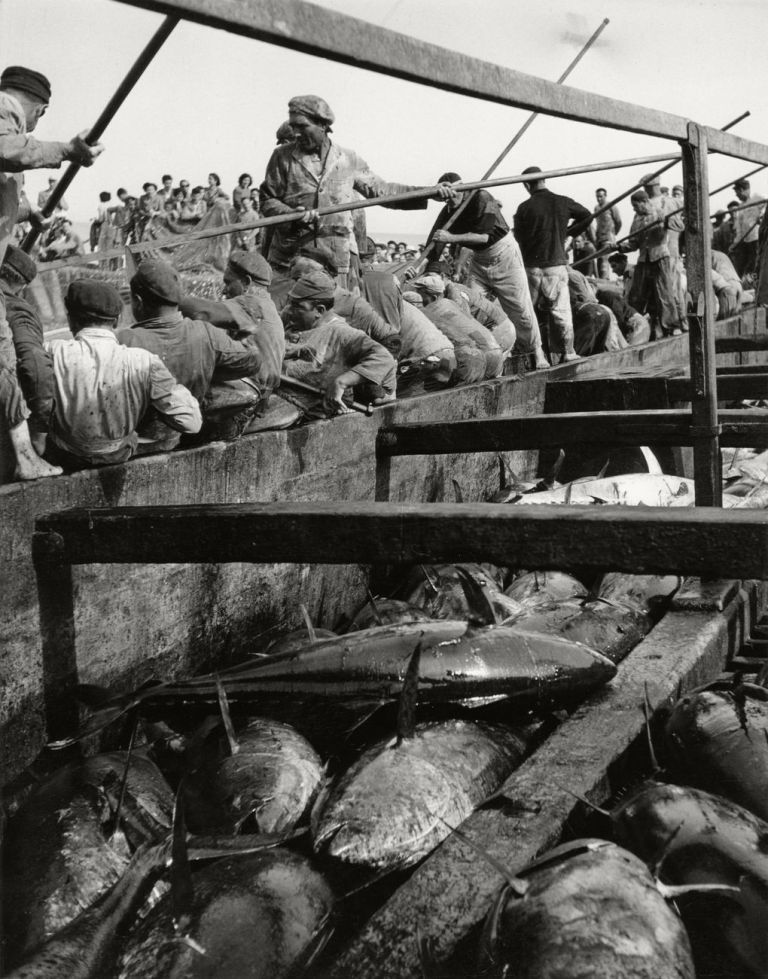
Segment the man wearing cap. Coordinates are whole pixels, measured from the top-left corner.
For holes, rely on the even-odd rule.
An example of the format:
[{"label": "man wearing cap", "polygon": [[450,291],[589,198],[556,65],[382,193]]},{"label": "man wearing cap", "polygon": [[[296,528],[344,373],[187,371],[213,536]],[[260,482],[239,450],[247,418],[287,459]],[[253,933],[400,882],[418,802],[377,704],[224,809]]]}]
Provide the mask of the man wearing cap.
[{"label": "man wearing cap", "polygon": [[[594,217],[594,241],[597,251],[614,245],[622,226],[622,220],[618,207],[614,205]],[[607,253],[597,258],[598,268],[598,275],[602,278],[609,278],[610,268]],[[597,204],[596,211],[600,211],[607,203],[607,189],[600,187],[595,192]]]},{"label": "man wearing cap", "polygon": [[[549,343],[550,353],[560,354],[564,361],[576,359],[573,341],[573,327],[568,290],[567,260],[565,250],[565,240],[587,229],[593,216],[587,208],[567,197],[555,194],[548,190],[543,179],[533,176],[523,184],[531,197],[519,206],[514,217],[514,232],[520,246],[534,306],[542,309],[550,320]],[[543,172],[536,165],[524,169],[523,174],[537,175]]]},{"label": "man wearing cap", "polygon": [[[185,318],[179,308],[183,296],[180,278],[175,268],[165,261],[145,260],[138,267],[130,282],[132,305],[136,323],[118,334],[119,341],[129,347],[141,347],[158,355],[174,377],[188,388],[202,406],[204,415],[218,419],[218,414],[225,406],[216,402],[212,388],[214,380],[221,382],[256,376],[261,366],[261,355],[259,350],[232,339],[224,331],[207,322]],[[179,440],[162,425],[148,424],[141,428],[141,435],[149,440],[167,442],[164,448],[174,447]],[[242,404],[242,391],[236,394],[235,414],[242,414],[244,407],[254,413],[260,402],[260,395],[255,389],[246,406]]]},{"label": "man wearing cap", "polygon": [[516,336],[515,328],[498,301],[490,301],[482,290],[473,285],[463,284],[447,281],[445,285],[445,295],[459,306],[465,313],[473,318],[482,326],[489,330],[501,349],[505,360],[510,355],[515,344]]},{"label": "man wearing cap", "polygon": [[[371,171],[367,163],[353,151],[341,147],[330,140],[329,136],[335,116],[325,101],[316,95],[293,97],[289,103],[289,121],[296,141],[276,147],[267,165],[265,178],[260,188],[260,211],[265,218],[299,210],[305,212],[298,220],[275,226],[267,257],[274,269],[285,271],[302,244],[322,238],[332,252],[339,271],[339,284],[346,287],[350,266],[350,250],[353,227],[352,212],[348,211],[322,216],[317,215],[318,208],[353,201],[355,191],[365,198],[374,198],[415,190],[413,186],[386,182]],[[404,209],[424,209],[427,205],[426,197],[389,206]],[[442,200],[448,193],[447,186],[434,197]]]},{"label": "man wearing cap", "polygon": [[[42,210],[53,192],[57,182],[56,178],[48,178],[48,189],[41,191],[38,195],[38,208]],[[55,208],[55,212],[62,212],[68,210],[68,203],[64,197],[61,197]]]},{"label": "man wearing cap", "polygon": [[247,381],[256,385],[263,400],[267,399],[274,389],[278,386],[285,349],[284,325],[268,292],[272,272],[265,259],[257,252],[236,250],[231,252],[224,275],[224,299],[218,302],[191,296],[184,296],[179,304],[182,315],[192,320],[204,320],[227,332],[230,337],[257,351],[260,357],[260,365],[256,374]]},{"label": "man wearing cap", "polygon": [[[58,168],[62,162],[68,161],[90,166],[103,149],[99,143],[89,147],[85,140],[86,131],[67,142],[42,142],[29,135],[45,112],[51,97],[50,83],[43,74],[21,66],[10,66],[0,74],[0,264],[12,239],[15,224],[31,217],[27,204],[20,206],[23,192],[23,171],[40,168]],[[17,398],[18,386],[12,376],[15,371],[15,360],[10,331],[6,323],[4,302],[0,296],[0,425],[7,427],[17,460],[17,475],[19,479],[31,479],[58,474],[61,470],[40,459],[32,446],[23,400]]]},{"label": "man wearing cap", "polygon": [[[441,247],[445,244],[468,248],[472,256],[469,275],[471,283],[498,301],[516,331],[518,353],[532,354],[536,369],[550,367],[544,354],[539,327],[519,246],[501,213],[500,205],[488,191],[480,190],[470,193],[453,191],[432,228],[429,238]],[[458,183],[462,180],[457,173],[447,172],[440,177],[439,183]],[[467,206],[454,218],[456,211],[468,199]],[[452,220],[451,230],[444,229],[449,220]]]},{"label": "man wearing cap", "polygon": [[11,332],[17,360],[16,367],[19,386],[30,412],[28,422],[33,446],[39,455],[43,455],[53,409],[54,385],[52,361],[44,346],[43,336],[44,330],[36,309],[22,297],[23,290],[36,278],[37,270],[34,259],[15,246],[9,245],[0,269],[0,289],[6,308],[6,315]]},{"label": "man wearing cap", "polygon": [[635,215],[627,240],[618,246],[620,252],[638,251],[638,258],[634,268],[631,288],[627,298],[630,305],[641,313],[648,313],[653,328],[665,335],[676,335],[682,332],[684,326],[679,294],[680,285],[669,252],[665,212],[654,206],[645,189],[633,192],[630,199]]},{"label": "man wearing cap", "polygon": [[729,212],[723,209],[718,209],[713,216],[714,222],[712,233],[712,248],[728,255],[733,238],[733,226],[731,222]]},{"label": "man wearing cap", "polygon": [[462,310],[456,303],[445,297],[445,283],[439,275],[431,274],[412,280],[410,284],[422,297],[424,313],[453,344],[457,363],[452,382],[456,384],[472,383],[501,375],[503,364],[502,351],[490,332]]},{"label": "man wearing cap", "polygon": [[137,428],[150,407],[175,431],[193,433],[199,431],[202,422],[199,405],[190,392],[176,381],[158,357],[146,350],[125,348],[116,341],[115,328],[123,305],[119,293],[111,285],[90,279],[80,279],[70,284],[64,299],[73,340],[52,340],[45,345],[52,357],[55,380],[55,405],[47,452],[48,457],[70,470],[125,462],[135,454],[139,442]]},{"label": "man wearing cap", "polygon": [[350,410],[345,402],[354,387],[367,388],[366,398],[372,396],[373,403],[380,404],[394,399],[396,383],[396,362],[386,349],[361,331],[350,326],[334,312],[336,282],[323,271],[311,271],[296,280],[289,293],[288,328],[297,335],[298,342],[289,346],[283,372],[318,390],[317,397],[285,384],[280,393],[303,409],[307,417],[324,417],[331,413],[346,413]]},{"label": "man wearing cap", "polygon": [[733,211],[732,215],[733,229],[733,241],[730,247],[730,256],[737,273],[742,277],[755,271],[758,247],[759,227],[765,202],[764,198],[752,194],[750,182],[744,178],[734,182],[733,188],[741,206],[748,205],[742,209]]}]

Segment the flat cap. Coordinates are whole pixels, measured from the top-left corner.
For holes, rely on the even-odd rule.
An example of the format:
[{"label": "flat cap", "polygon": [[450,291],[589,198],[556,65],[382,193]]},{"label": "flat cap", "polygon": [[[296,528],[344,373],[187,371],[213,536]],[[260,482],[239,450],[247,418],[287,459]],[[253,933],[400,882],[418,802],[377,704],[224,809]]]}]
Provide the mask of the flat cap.
[{"label": "flat cap", "polygon": [[672,193],[679,190],[680,192],[684,193],[684,187],[681,185],[674,185],[672,188]]},{"label": "flat cap", "polygon": [[461,182],[461,178],[459,174],[454,172],[447,172],[438,177],[438,183],[456,183]]},{"label": "flat cap", "polygon": [[332,276],[338,275],[338,268],[333,255],[330,250],[325,247],[321,244],[302,246],[299,250],[299,256],[308,258],[320,264],[327,273]]},{"label": "flat cap", "polygon": [[297,114],[305,115],[329,126],[333,124],[335,120],[334,114],[325,100],[318,96],[312,95],[295,96],[288,102],[289,114]]},{"label": "flat cap", "polygon": [[312,271],[295,281],[288,295],[290,300],[312,300],[323,301],[335,298],[336,284],[332,278],[323,271]]},{"label": "flat cap", "polygon": [[644,186],[660,185],[660,179],[658,175],[653,173],[648,173],[641,178],[640,183]]},{"label": "flat cap", "polygon": [[732,185],[734,189],[739,189],[750,190],[750,183],[746,178],[741,178],[736,181]]},{"label": "flat cap", "polygon": [[35,261],[26,253],[19,248],[13,245],[8,245],[0,270],[0,276],[7,269],[11,270],[26,283],[32,282],[37,273],[37,267]]},{"label": "flat cap", "polygon": [[9,66],[2,73],[0,77],[0,88],[11,88],[25,93],[47,104],[51,98],[51,86],[47,77],[41,73],[22,66]]},{"label": "flat cap", "polygon": [[539,173],[543,173],[540,167],[533,165],[524,169],[522,172],[523,175]]},{"label": "flat cap", "polygon": [[435,295],[443,295],[445,291],[445,284],[443,280],[440,276],[431,274],[422,276],[411,281],[411,285],[418,289],[421,289]]},{"label": "flat cap", "polygon": [[276,140],[279,146],[280,145],[291,142],[295,139],[295,134],[289,121],[285,120],[278,128],[276,132]]},{"label": "flat cap", "polygon": [[181,282],[177,271],[170,263],[160,260],[144,260],[139,265],[136,272],[130,281],[131,290],[142,295],[149,295],[165,303],[176,306],[181,300],[183,293]]},{"label": "flat cap", "polygon": [[650,199],[648,195],[645,190],[640,189],[631,194],[630,201],[633,202],[648,202]]},{"label": "flat cap", "polygon": [[233,250],[229,258],[229,264],[234,271],[247,275],[258,285],[267,286],[271,283],[272,273],[269,263],[257,251]]},{"label": "flat cap", "polygon": [[113,320],[119,316],[122,309],[122,301],[118,292],[111,284],[91,279],[77,279],[70,283],[65,298],[65,304],[69,313],[76,319]]}]

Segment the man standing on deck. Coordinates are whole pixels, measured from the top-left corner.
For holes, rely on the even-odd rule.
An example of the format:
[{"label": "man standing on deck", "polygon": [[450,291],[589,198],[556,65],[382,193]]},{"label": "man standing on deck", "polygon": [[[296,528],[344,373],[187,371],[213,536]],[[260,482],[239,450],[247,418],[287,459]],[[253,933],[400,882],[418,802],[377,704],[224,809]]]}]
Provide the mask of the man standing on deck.
[{"label": "man standing on deck", "polygon": [[[27,210],[20,208],[24,170],[40,168],[58,168],[65,160],[89,167],[104,148],[99,144],[89,145],[85,142],[86,130],[67,142],[42,142],[29,135],[46,112],[51,96],[49,80],[39,72],[19,66],[5,68],[0,77],[0,263],[2,263],[7,247],[12,242],[14,225],[31,217]],[[16,457],[18,478],[24,480],[59,474],[61,470],[40,458],[31,443],[27,419],[28,413],[19,389],[15,372],[16,357],[10,330],[6,321],[4,301],[0,295],[0,425],[7,427]]]},{"label": "man standing on deck", "polygon": [[755,272],[757,257],[760,220],[763,212],[764,199],[751,193],[750,181],[741,179],[734,183],[733,188],[741,205],[753,205],[732,213],[733,233],[733,241],[730,247],[730,258],[740,277]]},{"label": "man standing on deck", "polygon": [[[614,205],[607,210],[595,216],[594,220],[595,224],[594,238],[597,251],[614,245],[622,226],[622,220],[617,206]],[[598,277],[608,280],[611,271],[607,253],[598,258]],[[607,199],[607,192],[605,188],[599,188],[595,191],[598,211],[605,206]]]},{"label": "man standing on deck", "polygon": [[[267,257],[274,269],[284,276],[292,259],[302,245],[321,239],[332,252],[339,272],[337,282],[347,288],[350,269],[350,246],[353,227],[352,213],[348,211],[322,216],[317,213],[319,208],[353,201],[356,192],[369,199],[416,190],[414,186],[386,182],[371,171],[367,163],[353,151],[332,142],[329,136],[335,117],[325,100],[315,95],[293,97],[289,103],[289,121],[296,141],[276,147],[268,163],[265,178],[260,188],[260,211],[265,218],[303,209],[305,213],[297,220],[274,227]],[[388,206],[400,209],[424,209],[427,205],[427,197]],[[451,189],[447,185],[434,199],[442,200],[448,197]]]},{"label": "man standing on deck", "polygon": [[[574,347],[574,334],[568,287],[567,259],[564,246],[566,237],[572,237],[587,228],[593,215],[586,207],[565,196],[555,194],[545,188],[545,180],[534,176],[524,184],[531,198],[519,206],[514,219],[514,231],[522,252],[533,302],[549,313],[551,325],[549,340],[550,353],[560,353],[563,361],[578,359]],[[523,169],[523,174],[537,175],[543,172],[536,165]]]},{"label": "man standing on deck", "polygon": [[[448,231],[443,229],[451,216],[463,202],[468,193],[452,191],[429,236],[435,242],[465,247],[471,250],[470,283],[498,300],[504,312],[515,327],[516,335],[516,351],[533,355],[535,369],[550,367],[542,348],[542,341],[520,249],[501,213],[500,206],[488,191],[480,190],[471,194],[469,202]],[[458,183],[461,179],[457,173],[447,173],[440,177],[440,183]]]}]

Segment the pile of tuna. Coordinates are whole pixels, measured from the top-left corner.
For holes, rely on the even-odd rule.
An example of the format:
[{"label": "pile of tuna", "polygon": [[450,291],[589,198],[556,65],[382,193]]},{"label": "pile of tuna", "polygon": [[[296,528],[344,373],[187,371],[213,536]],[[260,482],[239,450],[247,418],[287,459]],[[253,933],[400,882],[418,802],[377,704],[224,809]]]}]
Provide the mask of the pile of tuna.
[{"label": "pile of tuna", "polygon": [[567,711],[613,678],[617,664],[649,630],[680,583],[678,578],[606,574],[590,586],[561,573],[523,573],[510,581],[498,567],[418,566],[403,578],[395,598],[370,600],[340,636],[306,626],[231,669],[174,683],[149,684],[122,698],[109,698],[90,687],[80,692],[94,709],[67,749],[101,734],[121,749],[71,762],[34,787],[8,821],[4,849],[3,886],[6,961],[16,977],[315,976],[333,958],[334,944],[324,947],[335,926],[341,930],[358,898],[415,865],[490,797]]}]

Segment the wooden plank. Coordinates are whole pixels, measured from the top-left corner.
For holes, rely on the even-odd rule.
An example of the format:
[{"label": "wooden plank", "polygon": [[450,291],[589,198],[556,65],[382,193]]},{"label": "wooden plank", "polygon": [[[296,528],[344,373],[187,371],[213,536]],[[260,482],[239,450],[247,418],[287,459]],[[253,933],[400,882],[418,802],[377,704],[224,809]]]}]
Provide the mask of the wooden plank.
[{"label": "wooden plank", "polygon": [[[692,389],[690,377],[677,377],[661,378],[650,374],[609,380],[594,380],[589,378],[551,382],[547,389],[554,387],[553,395],[567,403],[585,405],[593,403],[592,398],[602,387],[604,400],[611,398],[622,404],[631,404],[633,399],[642,399],[635,403],[644,404],[654,403],[661,405],[671,402],[690,402]],[[749,372],[739,372],[727,368],[717,369],[717,402],[744,399],[757,399],[768,398],[768,365],[763,365]]]},{"label": "wooden plank", "polygon": [[[464,833],[514,873],[541,852],[559,841],[578,805],[572,792],[600,804],[619,786],[608,780],[622,777],[624,765],[647,764],[643,705],[646,689],[653,709],[670,704],[682,693],[707,680],[724,667],[729,653],[739,648],[739,603],[732,603],[725,612],[670,612],[620,666],[614,681],[580,707],[507,781],[502,789],[504,800],[498,806],[477,811],[462,824]],[[503,880],[499,874],[455,835],[438,848],[373,916],[332,965],[332,979],[416,979],[421,976],[418,933],[433,943],[438,960],[445,962],[485,916]]]},{"label": "wooden plank", "polygon": [[[549,414],[440,423],[414,423],[380,428],[377,437],[377,456],[382,459],[388,456],[448,454],[462,452],[491,452],[582,444],[637,446],[649,444],[678,446],[694,444],[695,432],[691,425],[691,413],[683,408],[645,411],[583,412]],[[717,416],[722,429],[721,443],[728,446],[753,446],[768,436],[768,413],[739,409],[724,409]]]},{"label": "wooden plank", "polygon": [[763,335],[747,336],[719,337],[715,339],[716,352],[720,354],[759,351],[768,350],[768,335],[762,334]]},{"label": "wooden plank", "polygon": [[677,573],[713,579],[725,577],[768,578],[768,511],[709,508],[642,508],[614,506],[513,506],[498,504],[408,504],[331,502],[130,507],[67,511],[38,519],[39,548],[54,550],[59,561],[75,564],[120,563],[218,563],[235,562],[361,564],[482,560],[531,569],[612,569],[637,573]]},{"label": "wooden plank", "polygon": [[718,372],[718,379],[721,373],[725,375],[740,375],[764,373],[768,368],[768,363],[754,364],[726,365],[717,368]]}]

